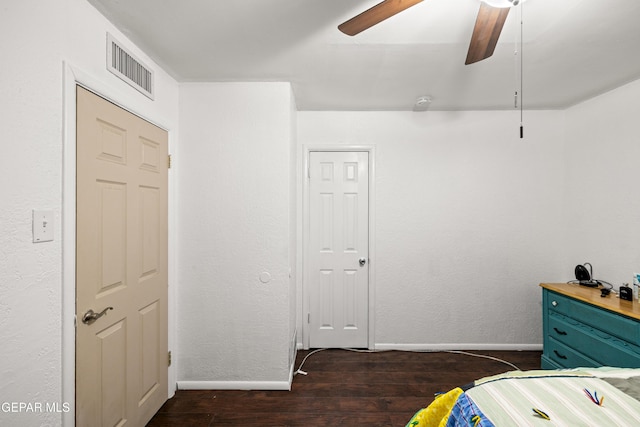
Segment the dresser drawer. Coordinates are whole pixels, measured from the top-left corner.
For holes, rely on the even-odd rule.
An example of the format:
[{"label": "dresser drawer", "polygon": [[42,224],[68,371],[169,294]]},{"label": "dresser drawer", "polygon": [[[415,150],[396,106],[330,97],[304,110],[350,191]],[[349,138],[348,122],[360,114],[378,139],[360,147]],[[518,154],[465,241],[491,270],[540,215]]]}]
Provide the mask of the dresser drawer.
[{"label": "dresser drawer", "polygon": [[598,367],[602,365],[579,352],[563,344],[552,338],[547,337],[544,344],[544,355],[553,362],[560,366],[567,367]]},{"label": "dresser drawer", "polygon": [[548,320],[549,324],[548,332],[550,337],[570,348],[578,349],[591,359],[598,362],[603,365],[622,367],[640,367],[640,349],[605,332],[552,311],[549,314]]},{"label": "dresser drawer", "polygon": [[636,345],[640,346],[640,322],[626,317],[567,297],[553,292],[548,292],[547,299],[547,310],[561,314],[588,325]]}]

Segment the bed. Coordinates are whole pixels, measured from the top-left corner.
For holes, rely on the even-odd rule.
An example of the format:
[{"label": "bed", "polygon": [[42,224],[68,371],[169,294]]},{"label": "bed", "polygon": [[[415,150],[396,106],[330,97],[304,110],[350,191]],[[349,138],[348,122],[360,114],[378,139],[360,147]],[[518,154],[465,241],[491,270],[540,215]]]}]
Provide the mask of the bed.
[{"label": "bed", "polygon": [[415,414],[405,427],[455,427],[472,426],[476,427],[539,426],[640,426],[640,369],[602,367],[559,370],[514,371],[478,380],[468,385],[457,388],[436,396],[432,403]]}]

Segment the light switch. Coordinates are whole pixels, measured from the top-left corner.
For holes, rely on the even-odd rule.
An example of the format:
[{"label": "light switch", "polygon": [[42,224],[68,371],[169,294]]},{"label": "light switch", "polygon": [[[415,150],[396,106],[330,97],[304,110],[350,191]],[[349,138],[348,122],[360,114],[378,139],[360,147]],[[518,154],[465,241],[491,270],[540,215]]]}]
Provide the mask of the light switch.
[{"label": "light switch", "polygon": [[53,241],[54,229],[54,215],[52,210],[33,210],[33,242],[35,243]]}]

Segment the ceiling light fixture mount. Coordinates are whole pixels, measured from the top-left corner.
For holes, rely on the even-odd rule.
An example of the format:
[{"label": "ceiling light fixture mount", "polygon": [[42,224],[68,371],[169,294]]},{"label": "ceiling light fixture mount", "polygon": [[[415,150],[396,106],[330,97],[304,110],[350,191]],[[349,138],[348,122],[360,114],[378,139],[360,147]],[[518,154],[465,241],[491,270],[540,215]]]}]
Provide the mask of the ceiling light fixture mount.
[{"label": "ceiling light fixture mount", "polygon": [[527,0],[480,0],[482,1],[490,6],[498,8],[507,8],[516,6],[521,3],[525,3],[523,2]]},{"label": "ceiling light fixture mount", "polygon": [[413,111],[426,111],[429,107],[433,99],[429,96],[426,95],[418,97],[414,105]]}]

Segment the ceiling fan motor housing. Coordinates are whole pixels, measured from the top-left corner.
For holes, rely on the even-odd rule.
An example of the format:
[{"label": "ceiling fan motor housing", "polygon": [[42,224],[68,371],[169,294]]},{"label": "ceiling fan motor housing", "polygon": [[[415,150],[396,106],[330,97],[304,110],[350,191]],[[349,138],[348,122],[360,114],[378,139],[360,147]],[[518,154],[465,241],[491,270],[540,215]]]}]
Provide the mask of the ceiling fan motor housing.
[{"label": "ceiling fan motor housing", "polygon": [[525,0],[480,0],[482,1],[490,6],[498,8],[507,8],[516,6],[521,3],[520,2]]}]

